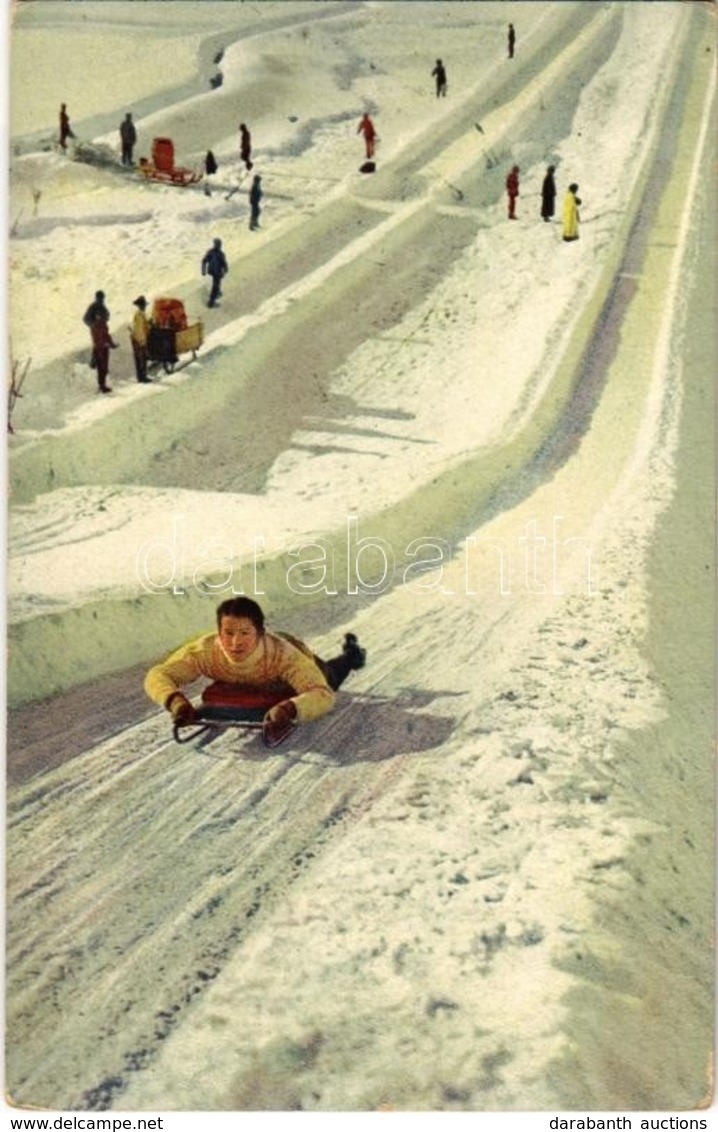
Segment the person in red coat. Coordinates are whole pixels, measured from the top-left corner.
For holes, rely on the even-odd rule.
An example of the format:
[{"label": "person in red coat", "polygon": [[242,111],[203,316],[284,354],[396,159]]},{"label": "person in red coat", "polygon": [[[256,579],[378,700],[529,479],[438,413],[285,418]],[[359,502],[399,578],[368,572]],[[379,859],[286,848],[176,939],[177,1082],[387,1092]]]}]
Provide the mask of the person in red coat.
[{"label": "person in red coat", "polygon": [[117,347],[109,331],[109,312],[105,304],[105,293],[99,290],[95,295],[95,300],[88,308],[82,320],[90,331],[93,349],[91,364],[97,373],[99,391],[103,393],[111,393],[111,388],[106,384],[109,371],[109,350]]},{"label": "person in red coat", "polygon": [[368,113],[364,113],[357,130],[357,133],[363,133],[365,141],[366,152],[366,156],[369,161],[373,158],[375,150],[376,133],[374,125]]},{"label": "person in red coat", "polygon": [[508,197],[508,219],[516,219],[515,209],[516,200],[519,195],[519,174],[520,170],[518,165],[514,165],[506,178],[506,186]]},{"label": "person in red coat", "polygon": [[66,108],[66,104],[62,103],[60,108],[59,119],[59,143],[62,149],[66,149],[66,143],[68,138],[75,138],[75,135],[71,128],[69,118]]},{"label": "person in red coat", "polygon": [[244,162],[247,172],[253,168],[253,163],[251,160],[251,151],[252,147],[251,136],[249,129],[244,122],[239,125],[240,137],[240,159]]}]

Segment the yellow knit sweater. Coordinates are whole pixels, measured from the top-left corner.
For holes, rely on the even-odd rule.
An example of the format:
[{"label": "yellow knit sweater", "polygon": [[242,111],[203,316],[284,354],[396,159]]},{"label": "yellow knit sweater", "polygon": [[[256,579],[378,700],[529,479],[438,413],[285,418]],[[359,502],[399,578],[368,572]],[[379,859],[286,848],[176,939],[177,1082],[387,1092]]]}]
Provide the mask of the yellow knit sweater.
[{"label": "yellow knit sweater", "polygon": [[144,684],[145,691],[154,702],[164,707],[170,695],[200,677],[235,685],[278,692],[292,699],[296,706],[298,721],[314,720],[330,711],[334,704],[335,696],[309,650],[302,642],[293,643],[279,635],[265,631],[256,648],[244,661],[236,662],[229,659],[222,648],[217,633],[211,632],[190,640],[148,671]]}]

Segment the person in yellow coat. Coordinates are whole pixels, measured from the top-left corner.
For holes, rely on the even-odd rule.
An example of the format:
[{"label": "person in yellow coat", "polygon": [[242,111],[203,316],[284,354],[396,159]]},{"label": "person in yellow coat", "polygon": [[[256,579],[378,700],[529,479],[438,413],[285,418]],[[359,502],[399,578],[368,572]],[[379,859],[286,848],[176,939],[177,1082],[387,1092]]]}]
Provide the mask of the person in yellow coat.
[{"label": "person in yellow coat", "polygon": [[139,383],[150,383],[151,379],[147,376],[148,354],[148,338],[150,325],[146,315],[147,299],[142,294],[132,303],[137,309],[133,316],[130,333],[136,372],[136,378]]},{"label": "person in yellow coat", "polygon": [[577,195],[579,186],[574,182],[569,186],[564,198],[562,211],[563,237],[563,241],[572,241],[579,239],[579,224],[580,218],[578,209],[581,202]]},{"label": "person in yellow coat", "polygon": [[181,689],[203,676],[213,682],[203,693],[203,701],[209,703],[231,703],[233,694],[265,695],[277,701],[267,711],[265,719],[271,733],[281,734],[293,723],[318,719],[333,708],[336,691],[351,671],[365,666],[366,654],[353,633],[346,633],[341,655],[325,662],[315,655],[304,642],[288,634],[271,632],[265,628],[264,614],[259,604],[247,597],[235,597],[222,602],[217,609],[217,630],[193,638],[150,669],[143,685],[149,698],[169,711],[176,724],[187,725],[195,721],[198,713]]}]

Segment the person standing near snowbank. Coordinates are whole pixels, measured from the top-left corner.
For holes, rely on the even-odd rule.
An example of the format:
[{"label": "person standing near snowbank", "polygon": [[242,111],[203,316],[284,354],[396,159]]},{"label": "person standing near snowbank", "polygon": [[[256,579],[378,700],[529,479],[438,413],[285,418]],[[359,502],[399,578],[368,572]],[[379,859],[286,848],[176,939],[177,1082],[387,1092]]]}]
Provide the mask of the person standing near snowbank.
[{"label": "person standing near snowbank", "polygon": [[506,187],[508,198],[508,219],[516,219],[515,211],[516,201],[519,195],[519,177],[520,169],[518,165],[514,165],[506,178]]},{"label": "person standing near snowbank", "polygon": [[120,125],[119,129],[121,142],[121,160],[123,165],[128,166],[133,166],[133,149],[137,139],[137,135],[135,126],[132,120],[132,115],[128,112]]},{"label": "person standing near snowbank", "polygon": [[251,170],[253,166],[251,159],[251,136],[246,124],[242,123],[239,125],[240,137],[240,158],[244,163],[247,171]]},{"label": "person standing near snowbank", "polygon": [[110,314],[105,304],[105,296],[103,291],[97,291],[93,302],[88,308],[83,317],[83,321],[90,330],[93,350],[91,366],[97,370],[98,390],[103,393],[111,393],[111,388],[106,384],[109,371],[109,350],[117,347],[109,331],[109,320]]},{"label": "person standing near snowbank", "polygon": [[563,240],[567,242],[579,239],[579,225],[580,217],[578,209],[581,202],[577,195],[579,186],[574,182],[569,187],[564,198],[562,212],[563,236]]},{"label": "person standing near snowbank", "polygon": [[554,215],[555,209],[556,188],[554,178],[555,167],[551,165],[547,167],[547,171],[542,184],[541,196],[542,200],[541,209],[541,217],[545,222],[549,222]]},{"label": "person standing near snowbank", "polygon": [[148,358],[147,347],[150,325],[146,315],[147,299],[143,295],[134,300],[134,305],[137,309],[133,316],[130,334],[137,379],[138,383],[149,383],[150,380],[147,375],[147,368]]},{"label": "person standing near snowbank", "polygon": [[59,117],[59,143],[62,149],[66,150],[66,143],[68,138],[74,138],[76,136],[72,130],[66,108],[66,104],[62,103],[60,108]]},{"label": "person standing near snowbank", "polygon": [[207,306],[211,308],[216,305],[217,300],[221,295],[221,283],[223,278],[228,272],[228,264],[222,248],[222,242],[220,238],[215,238],[212,246],[205,254],[202,260],[201,267],[202,275],[209,275],[212,279],[212,286]]},{"label": "person standing near snowbank", "polygon": [[318,719],[333,708],[336,691],[351,672],[364,666],[366,657],[354,634],[346,633],[341,654],[325,663],[304,642],[286,633],[267,631],[263,610],[253,599],[235,596],[222,602],[216,610],[217,630],[193,638],[148,671],[143,685],[149,698],[170,712],[176,724],[187,725],[195,720],[197,712],[181,688],[203,676],[214,682],[202,695],[205,702],[229,701],[241,691],[279,695],[283,699],[268,710],[265,720],[276,736],[294,723]]},{"label": "person standing near snowbank", "polygon": [[374,125],[368,113],[364,113],[357,129],[357,133],[363,133],[365,142],[366,154],[367,160],[371,160],[374,156],[376,139],[376,133]]},{"label": "person standing near snowbank", "polygon": [[261,185],[261,175],[255,175],[249,191],[250,213],[250,219],[249,226],[250,230],[256,230],[259,226],[259,218],[261,210],[260,205],[263,195],[263,191]]},{"label": "person standing near snowbank", "polygon": [[436,64],[432,72],[432,77],[435,77],[436,83],[436,97],[445,96],[447,92],[447,76],[445,68],[441,59],[437,59]]}]

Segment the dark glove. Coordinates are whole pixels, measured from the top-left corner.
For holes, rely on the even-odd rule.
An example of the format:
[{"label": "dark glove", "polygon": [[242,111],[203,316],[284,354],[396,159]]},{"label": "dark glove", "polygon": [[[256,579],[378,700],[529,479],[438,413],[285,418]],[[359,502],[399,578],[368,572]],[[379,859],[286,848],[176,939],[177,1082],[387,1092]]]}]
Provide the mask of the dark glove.
[{"label": "dark glove", "polygon": [[191,702],[179,691],[171,694],[167,701],[165,706],[172,716],[173,720],[177,725],[182,726],[189,725],[196,721],[197,717],[197,713]]},{"label": "dark glove", "polygon": [[290,700],[281,702],[270,709],[264,717],[264,734],[265,740],[270,747],[279,743],[288,733],[297,717],[297,709],[294,702]]}]

